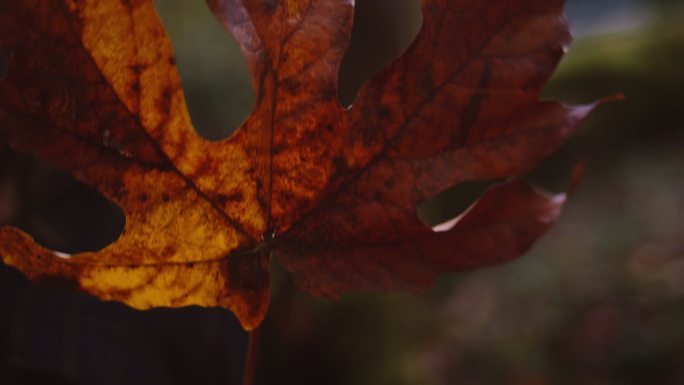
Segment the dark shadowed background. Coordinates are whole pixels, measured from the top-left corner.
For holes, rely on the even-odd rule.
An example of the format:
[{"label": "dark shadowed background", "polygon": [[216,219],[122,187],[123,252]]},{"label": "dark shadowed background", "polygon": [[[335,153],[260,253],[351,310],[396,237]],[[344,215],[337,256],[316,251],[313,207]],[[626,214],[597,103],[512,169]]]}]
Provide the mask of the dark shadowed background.
[{"label": "dark shadowed background", "polygon": [[[684,70],[684,1],[570,0],[566,8],[576,40],[543,96],[571,103],[585,103],[619,92],[627,99],[599,108],[566,145],[526,177],[551,192],[563,190],[574,162],[583,158],[587,163],[586,177],[570,199],[559,222],[524,257],[504,265],[472,273],[443,275],[434,289],[425,294],[349,294],[336,302],[303,294],[275,264],[271,306],[265,322],[257,371],[258,384],[435,384],[499,384],[522,385],[571,384],[684,384]],[[164,309],[142,312],[77,294],[34,287],[17,272],[0,264],[0,384],[239,384],[247,337],[232,314],[220,309]],[[47,247],[66,252],[97,250],[117,238],[125,221],[119,210],[96,192],[40,160],[13,152],[0,140],[0,223],[22,227]],[[193,121],[200,134],[215,141],[228,136],[250,112],[253,100],[246,64],[233,41],[213,19],[202,1],[156,0],[173,44]],[[408,45],[420,26],[418,0],[358,0],[352,43],[340,74],[340,102],[349,105],[362,82],[392,60]],[[452,217],[466,208],[488,184],[473,182],[443,193],[421,206],[420,217],[432,225]]]}]

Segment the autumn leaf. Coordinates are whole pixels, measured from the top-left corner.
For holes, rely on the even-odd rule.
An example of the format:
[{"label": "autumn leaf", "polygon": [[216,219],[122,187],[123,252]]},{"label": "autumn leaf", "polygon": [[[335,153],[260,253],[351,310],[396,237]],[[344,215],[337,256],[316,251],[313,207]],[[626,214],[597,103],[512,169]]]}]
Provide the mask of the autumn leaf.
[{"label": "autumn leaf", "polygon": [[[163,306],[220,306],[233,310],[247,330],[260,324],[268,305],[270,255],[276,253],[299,286],[314,294],[336,297],[347,291],[427,290],[441,272],[479,268],[510,260],[525,252],[558,216],[565,195],[547,196],[516,179],[560,145],[594,106],[567,107],[538,99],[539,91],[556,67],[570,39],[560,0],[422,0],[423,27],[407,51],[363,86],[351,108],[342,108],[337,99],[337,72],[349,38],[353,14],[353,0],[207,0],[212,12],[236,39],[248,61],[256,97],[255,109],[233,136],[221,142],[206,141],[195,133],[189,118],[171,47],[151,0],[0,0],[0,50],[9,61],[7,76],[0,83],[0,129],[16,149],[42,157],[94,187],[122,208],[128,221],[119,240],[99,251],[63,258],[34,242],[27,234],[13,227],[0,228],[0,256],[37,283],[66,286],[140,309]],[[508,181],[492,187],[463,215],[433,229],[420,222],[415,207],[437,193],[461,182],[509,177]]]}]

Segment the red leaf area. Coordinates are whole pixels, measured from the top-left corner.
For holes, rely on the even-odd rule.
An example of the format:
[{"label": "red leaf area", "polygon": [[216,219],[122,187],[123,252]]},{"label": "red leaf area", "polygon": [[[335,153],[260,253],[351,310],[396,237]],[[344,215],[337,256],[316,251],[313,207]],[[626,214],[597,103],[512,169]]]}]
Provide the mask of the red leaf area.
[{"label": "red leaf area", "polygon": [[[347,46],[353,18],[353,0],[208,0],[209,7],[239,44],[248,61],[256,97],[255,109],[233,136],[218,143],[199,138],[190,123],[171,47],[151,0],[18,1],[0,0],[0,49],[9,59],[7,77],[0,82],[0,128],[16,149],[43,157],[103,193],[122,208],[128,220],[119,240],[99,251],[61,258],[12,226],[0,228],[0,256],[36,282],[60,282],[107,300],[118,300],[140,309],[162,306],[223,306],[235,312],[247,330],[261,323],[268,305],[270,259],[275,252],[301,289],[333,298],[349,291],[426,290],[442,272],[481,268],[519,257],[556,219],[566,196],[541,194],[517,178],[558,147],[595,105],[571,107],[539,99],[539,92],[556,67],[570,40],[560,0],[422,0],[423,25],[414,42],[403,54],[364,85],[350,109],[341,107],[337,98],[337,71]],[[459,182],[509,178],[486,191],[463,215],[433,230],[418,219],[417,205]]]}]

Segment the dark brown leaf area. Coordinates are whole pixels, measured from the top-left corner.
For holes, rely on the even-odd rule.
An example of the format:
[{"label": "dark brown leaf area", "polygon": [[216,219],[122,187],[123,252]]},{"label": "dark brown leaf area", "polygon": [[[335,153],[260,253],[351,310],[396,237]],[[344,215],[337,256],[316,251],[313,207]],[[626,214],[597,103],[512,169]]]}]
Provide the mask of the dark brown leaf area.
[{"label": "dark brown leaf area", "polygon": [[[560,0],[422,1],[424,25],[409,49],[362,87],[352,107],[342,109],[337,100],[337,72],[349,38],[353,16],[352,0],[208,0],[209,8],[237,41],[248,60],[257,100],[253,112],[232,137],[216,144],[198,137],[190,124],[171,48],[151,0],[25,1],[0,0],[0,50],[7,57],[7,75],[0,83],[0,128],[15,148],[41,156],[93,186],[122,207],[128,220],[121,238],[101,251],[62,258],[38,245],[16,228],[0,228],[0,256],[40,284],[57,283],[139,308],[197,305],[226,307],[235,312],[247,330],[259,325],[267,309],[270,256],[275,250],[300,287],[314,293],[334,297],[351,290],[426,290],[442,272],[485,267],[520,256],[556,220],[565,197],[544,195],[516,179],[560,145],[592,109],[538,101],[539,91],[556,67],[570,39]],[[465,214],[432,230],[417,218],[416,207],[435,194],[460,182],[507,177],[509,181],[489,189]]]}]

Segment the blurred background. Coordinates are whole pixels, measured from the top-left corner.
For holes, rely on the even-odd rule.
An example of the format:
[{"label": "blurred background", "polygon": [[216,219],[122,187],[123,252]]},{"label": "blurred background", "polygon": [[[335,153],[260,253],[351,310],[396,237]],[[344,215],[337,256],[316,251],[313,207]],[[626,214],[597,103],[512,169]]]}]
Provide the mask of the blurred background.
[{"label": "blurred background", "polygon": [[[272,304],[264,324],[257,373],[257,384],[474,384],[540,385],[549,384],[684,384],[684,66],[684,1],[610,0],[569,0],[565,8],[576,40],[542,96],[570,103],[586,103],[621,92],[626,100],[601,106],[565,145],[525,178],[549,191],[563,191],[574,163],[583,158],[587,164],[586,178],[571,197],[558,223],[523,257],[504,265],[469,273],[444,275],[433,290],[421,295],[395,294],[350,294],[337,301],[316,298],[297,289],[276,262],[273,272]],[[227,310],[193,308],[142,312],[77,294],[34,287],[17,272],[0,264],[0,384],[240,384],[246,334]],[[16,153],[0,141],[0,223],[20,226],[49,248],[70,253],[101,248],[117,238],[125,221],[120,211],[100,195],[42,161]],[[193,121],[200,134],[214,141],[228,136],[250,112],[254,102],[246,63],[233,40],[218,26],[202,1],[155,0],[172,40]],[[408,46],[421,24],[418,0],[358,0],[352,41],[340,73],[340,102],[349,105],[360,85]],[[460,213],[474,201],[487,183],[471,183],[450,190],[421,205],[420,218],[433,225]]]}]

